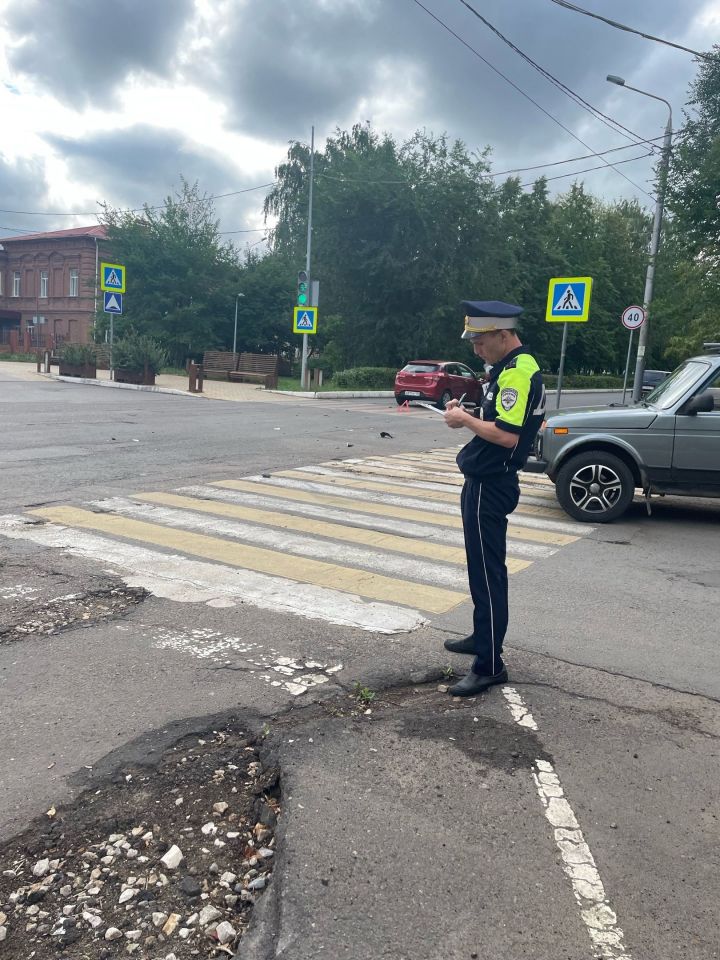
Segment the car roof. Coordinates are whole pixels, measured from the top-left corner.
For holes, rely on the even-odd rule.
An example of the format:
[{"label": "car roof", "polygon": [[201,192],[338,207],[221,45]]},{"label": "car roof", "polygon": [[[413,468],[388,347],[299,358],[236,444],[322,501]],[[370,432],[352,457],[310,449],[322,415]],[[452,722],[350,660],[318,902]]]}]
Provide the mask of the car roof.
[{"label": "car roof", "polygon": [[467,365],[462,363],[462,361],[447,360],[419,359],[413,359],[415,360],[410,360],[404,365],[413,364],[435,364],[442,365],[450,363],[456,363],[464,365]]}]

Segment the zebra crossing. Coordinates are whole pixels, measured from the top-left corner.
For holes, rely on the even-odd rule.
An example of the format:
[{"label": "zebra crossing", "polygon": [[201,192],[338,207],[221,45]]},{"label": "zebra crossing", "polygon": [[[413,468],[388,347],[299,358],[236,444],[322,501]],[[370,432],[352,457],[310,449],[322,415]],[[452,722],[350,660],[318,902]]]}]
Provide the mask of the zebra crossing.
[{"label": "zebra crossing", "polygon": [[[120,575],[129,584],[173,600],[229,608],[244,603],[271,610],[387,634],[411,630],[451,611],[468,599],[459,493],[462,480],[455,465],[455,447],[433,451],[347,459],[181,487],[173,491],[148,490],[89,502],[37,508],[22,516],[0,516],[0,535],[23,539],[91,559]],[[521,501],[508,527],[508,572],[515,576],[591,532],[593,528],[567,520],[555,500],[552,485],[546,478],[531,474],[521,476]]]}]

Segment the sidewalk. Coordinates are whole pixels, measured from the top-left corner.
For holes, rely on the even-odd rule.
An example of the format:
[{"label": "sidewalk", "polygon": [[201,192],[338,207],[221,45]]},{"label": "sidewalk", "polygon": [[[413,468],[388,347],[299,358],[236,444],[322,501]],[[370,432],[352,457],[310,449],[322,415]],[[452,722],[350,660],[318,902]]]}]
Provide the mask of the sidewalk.
[{"label": "sidewalk", "polygon": [[[35,364],[0,360],[0,375],[5,375],[12,379],[37,382],[48,378],[69,383],[79,383],[126,389],[136,389],[148,392],[183,394],[189,397],[240,402],[287,402],[287,394],[267,390],[254,384],[234,383],[211,380],[204,381],[202,394],[193,394],[188,391],[188,377],[165,374],[157,375],[155,387],[137,387],[133,385],[111,383],[108,370],[97,370],[97,380],[82,379],[71,377],[58,378],[57,373],[46,374],[37,372]],[[309,398],[307,394],[290,394],[302,400]]]}]

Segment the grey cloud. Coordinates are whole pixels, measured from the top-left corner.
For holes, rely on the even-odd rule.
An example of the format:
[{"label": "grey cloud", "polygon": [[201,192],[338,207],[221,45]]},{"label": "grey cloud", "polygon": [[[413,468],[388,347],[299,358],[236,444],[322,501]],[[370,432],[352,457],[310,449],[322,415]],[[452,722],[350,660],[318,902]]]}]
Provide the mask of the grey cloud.
[{"label": "grey cloud", "polygon": [[[111,206],[137,208],[144,204],[157,205],[179,188],[181,176],[191,183],[197,180],[202,191],[209,195],[223,194],[272,179],[270,170],[265,178],[256,175],[244,175],[221,157],[196,144],[189,143],[179,134],[142,125],[78,140],[48,135],[45,140],[65,158],[75,179],[91,183],[100,191],[99,200],[106,200]],[[246,225],[246,217],[261,209],[264,191],[256,191],[223,200],[216,206],[222,213],[224,230],[239,229]]]},{"label": "grey cloud", "polygon": [[54,93],[60,93],[76,106],[92,101],[107,100],[112,88],[129,73],[135,70],[144,70],[161,74],[168,74],[180,33],[193,9],[192,0],[174,0],[170,3],[145,0],[116,0],[111,4],[95,0],[12,0],[5,16],[5,26],[13,45],[9,56],[10,64],[16,71],[32,77]]},{"label": "grey cloud", "polygon": [[41,231],[47,229],[48,218],[28,215],[25,211],[32,211],[45,208],[48,187],[44,162],[41,158],[23,158],[11,163],[0,156],[0,194],[3,204],[3,211],[0,211],[0,235],[9,236],[28,231]]},{"label": "grey cloud", "polygon": [[[406,132],[422,127],[463,139],[472,150],[490,144],[500,167],[522,165],[589,152],[409,0],[360,4],[347,0],[307,0],[302,5],[290,0],[252,0],[237,9],[222,40],[215,46],[215,78],[198,63],[198,76],[229,104],[229,113],[238,129],[276,140],[305,139],[313,122],[322,134],[367,118],[364,105],[376,82],[376,65],[381,61],[396,68],[399,83],[388,82],[382,98],[391,105],[410,65],[421,82],[420,108],[405,118]],[[619,98],[604,79],[607,72],[623,73],[671,91],[679,108],[694,68],[690,57],[660,47],[539,0],[478,2],[474,6],[522,49],[584,97],[645,137],[662,133],[662,125],[645,103]],[[460,4],[425,0],[424,4],[502,72],[596,150],[628,142],[575,105],[509,49]],[[702,8],[705,0],[657,0],[649,11],[632,11],[637,26],[676,37],[682,34],[692,16]],[[610,0],[602,11],[621,20],[631,17],[625,2]],[[611,175],[619,193],[632,190],[618,175]]]}]

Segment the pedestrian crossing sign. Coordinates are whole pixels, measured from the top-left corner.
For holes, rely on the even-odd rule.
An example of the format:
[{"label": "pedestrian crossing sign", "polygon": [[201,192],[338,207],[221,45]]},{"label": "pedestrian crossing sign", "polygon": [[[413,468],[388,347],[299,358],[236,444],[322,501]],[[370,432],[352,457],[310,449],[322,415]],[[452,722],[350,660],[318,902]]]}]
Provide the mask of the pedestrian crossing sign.
[{"label": "pedestrian crossing sign", "polygon": [[293,325],[293,333],[304,334],[317,334],[317,307],[307,307],[297,306],[294,308]]},{"label": "pedestrian crossing sign", "polygon": [[125,266],[111,263],[101,263],[101,291],[120,293],[125,293]]},{"label": "pedestrian crossing sign", "polygon": [[545,320],[549,322],[588,322],[589,314],[592,286],[592,277],[561,277],[550,279],[549,284]]}]

